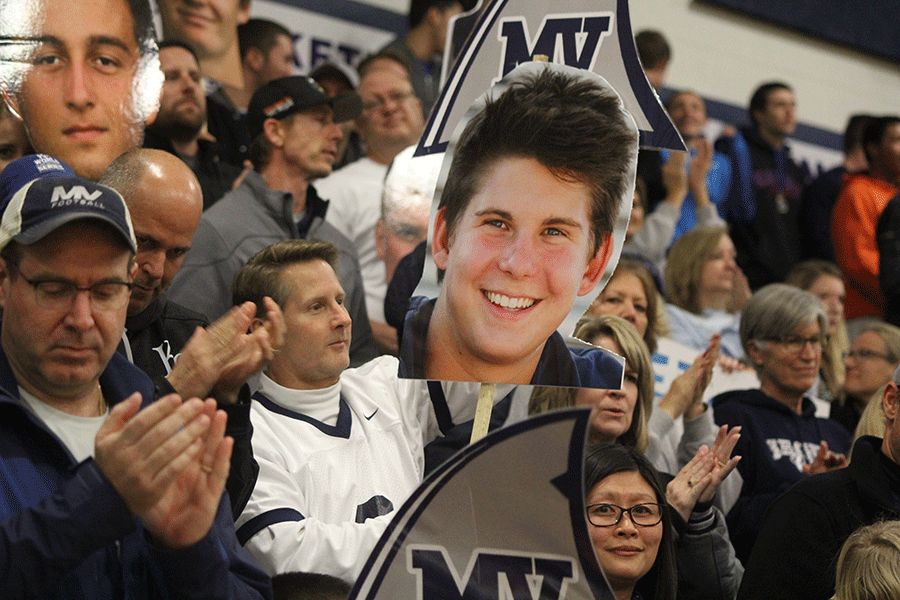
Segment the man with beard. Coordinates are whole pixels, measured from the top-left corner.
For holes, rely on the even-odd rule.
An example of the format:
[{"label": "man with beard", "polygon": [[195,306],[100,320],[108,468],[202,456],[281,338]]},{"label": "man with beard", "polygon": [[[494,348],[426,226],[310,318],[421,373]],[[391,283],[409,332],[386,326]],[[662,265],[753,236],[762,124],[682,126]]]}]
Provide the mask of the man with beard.
[{"label": "man with beard", "polygon": [[166,41],[161,43],[159,52],[161,68],[164,76],[159,112],[153,124],[146,128],[144,147],[160,149],[176,155],[189,165],[199,181],[203,194],[203,209],[207,208],[231,189],[235,180],[241,174],[239,168],[221,159],[221,152],[218,143],[202,131],[206,118],[206,100],[202,85],[199,64],[195,53],[187,44],[177,41]]}]

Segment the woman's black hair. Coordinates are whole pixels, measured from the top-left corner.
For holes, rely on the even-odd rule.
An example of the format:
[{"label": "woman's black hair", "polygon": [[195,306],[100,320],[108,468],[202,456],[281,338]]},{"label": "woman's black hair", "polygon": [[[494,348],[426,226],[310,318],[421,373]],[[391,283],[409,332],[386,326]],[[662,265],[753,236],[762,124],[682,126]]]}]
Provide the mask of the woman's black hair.
[{"label": "woman's black hair", "polygon": [[[598,484],[608,476],[622,472],[637,472],[652,487],[658,504],[666,504],[665,490],[661,482],[657,471],[641,452],[633,448],[616,444],[606,444],[590,447],[587,451],[584,464],[584,483],[586,496]],[[666,507],[662,512],[663,533],[656,560],[652,568],[637,583],[635,588],[645,600],[675,600],[677,590],[677,575],[674,545],[674,530],[670,511]]]}]

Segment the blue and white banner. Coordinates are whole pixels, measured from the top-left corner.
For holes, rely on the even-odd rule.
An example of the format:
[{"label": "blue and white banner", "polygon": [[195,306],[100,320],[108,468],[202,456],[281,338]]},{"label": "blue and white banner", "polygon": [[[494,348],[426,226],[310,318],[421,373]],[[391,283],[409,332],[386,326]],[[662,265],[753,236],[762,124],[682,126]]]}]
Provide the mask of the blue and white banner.
[{"label": "blue and white banner", "polygon": [[476,99],[520,64],[532,60],[535,55],[544,55],[552,62],[590,71],[604,78],[620,95],[624,105],[634,118],[640,131],[641,146],[684,150],[683,143],[643,72],[637,55],[630,23],[627,0],[604,0],[588,3],[583,0],[494,0],[484,11],[474,31],[462,49],[445,83],[420,142],[417,154],[443,153],[457,124]]},{"label": "blue and white banner", "polygon": [[399,510],[370,557],[351,594],[350,600],[534,600],[615,599],[600,570],[589,537],[583,502],[582,464],[589,417],[588,409],[575,409],[544,414],[497,431],[460,452],[428,477]]}]

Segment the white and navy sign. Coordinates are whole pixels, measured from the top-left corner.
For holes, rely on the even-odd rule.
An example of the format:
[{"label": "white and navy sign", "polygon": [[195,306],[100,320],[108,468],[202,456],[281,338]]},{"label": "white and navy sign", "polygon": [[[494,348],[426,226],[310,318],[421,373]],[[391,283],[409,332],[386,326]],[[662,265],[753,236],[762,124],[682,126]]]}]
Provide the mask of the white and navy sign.
[{"label": "white and navy sign", "polygon": [[338,63],[355,73],[355,66],[367,55],[375,52],[399,35],[405,32],[407,27],[406,15],[375,6],[368,1],[344,0],[337,2],[311,2],[307,0],[254,0],[251,6],[252,16],[270,19],[280,23],[290,30],[294,39],[295,60],[297,72],[305,74],[324,62]]},{"label": "white and navy sign", "polygon": [[458,122],[477,98],[520,64],[530,61],[536,55],[545,55],[552,62],[591,71],[603,77],[619,93],[626,109],[632,114],[639,128],[641,146],[679,150],[685,150],[684,144],[643,73],[637,54],[630,23],[627,0],[495,0],[485,10],[448,76],[417,150],[417,155],[444,152]]},{"label": "white and navy sign", "polygon": [[349,597],[353,600],[561,600],[614,598],[601,572],[589,538],[583,500],[582,462],[589,417],[588,409],[575,409],[544,414],[497,431],[463,450],[428,477],[399,510],[373,552]]}]

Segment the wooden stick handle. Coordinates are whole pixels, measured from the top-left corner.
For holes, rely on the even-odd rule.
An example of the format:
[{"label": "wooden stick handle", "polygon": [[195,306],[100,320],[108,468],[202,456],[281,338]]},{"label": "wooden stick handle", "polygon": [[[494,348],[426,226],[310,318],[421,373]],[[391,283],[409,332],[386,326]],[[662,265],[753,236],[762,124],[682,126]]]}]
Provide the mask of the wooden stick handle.
[{"label": "wooden stick handle", "polygon": [[488,432],[489,425],[496,389],[496,384],[492,383],[482,383],[480,389],[479,394],[470,442],[473,443],[485,437]]}]

